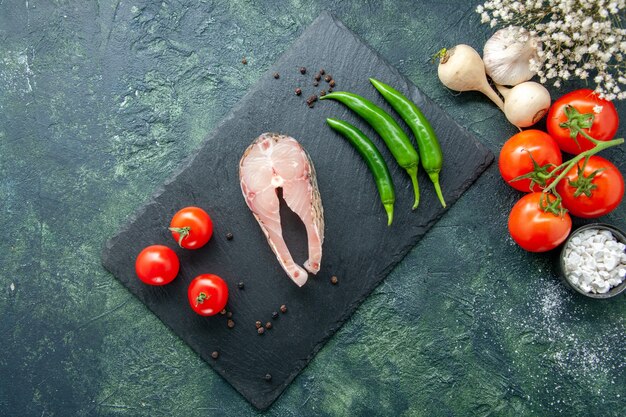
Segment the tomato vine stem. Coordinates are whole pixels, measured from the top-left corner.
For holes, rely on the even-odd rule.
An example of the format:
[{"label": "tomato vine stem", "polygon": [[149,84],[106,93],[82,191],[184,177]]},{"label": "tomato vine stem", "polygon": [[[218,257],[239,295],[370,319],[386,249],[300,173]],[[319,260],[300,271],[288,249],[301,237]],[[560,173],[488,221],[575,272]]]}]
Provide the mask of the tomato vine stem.
[{"label": "tomato vine stem", "polygon": [[614,139],[610,141],[598,141],[589,136],[581,130],[581,133],[588,139],[594,142],[596,146],[589,150],[585,151],[557,167],[553,172],[561,171],[559,175],[555,179],[548,187],[543,190],[544,193],[553,192],[556,186],[567,174],[571,168],[575,166],[578,162],[584,158],[587,158],[605,149],[625,143],[623,138]]}]

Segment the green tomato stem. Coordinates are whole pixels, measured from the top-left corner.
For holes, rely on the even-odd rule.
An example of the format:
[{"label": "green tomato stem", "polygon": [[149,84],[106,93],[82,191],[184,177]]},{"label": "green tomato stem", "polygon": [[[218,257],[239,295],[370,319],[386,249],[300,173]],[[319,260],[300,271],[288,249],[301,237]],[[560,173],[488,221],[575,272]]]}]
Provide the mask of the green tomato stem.
[{"label": "green tomato stem", "polygon": [[593,155],[605,149],[622,144],[624,143],[624,139],[620,138],[609,141],[598,141],[592,138],[587,137],[596,143],[595,147],[580,154],[565,163],[562,164],[551,172],[561,172],[550,185],[542,192],[546,193],[553,192],[557,184],[566,176],[570,169],[583,159]]},{"label": "green tomato stem", "polygon": [[191,227],[184,227],[180,228],[176,227],[169,227],[168,229],[172,232],[178,233],[179,235],[178,243],[181,248],[183,247],[182,245],[183,239],[187,237],[191,231]]},{"label": "green tomato stem", "polygon": [[200,292],[197,297],[196,300],[196,308],[199,304],[203,304],[205,300],[208,300],[211,296],[203,292]]},{"label": "green tomato stem", "polygon": [[603,142],[592,137],[586,132],[582,129],[578,127],[577,126],[575,130],[576,130],[578,134],[580,134],[593,143],[597,145],[601,143]]}]

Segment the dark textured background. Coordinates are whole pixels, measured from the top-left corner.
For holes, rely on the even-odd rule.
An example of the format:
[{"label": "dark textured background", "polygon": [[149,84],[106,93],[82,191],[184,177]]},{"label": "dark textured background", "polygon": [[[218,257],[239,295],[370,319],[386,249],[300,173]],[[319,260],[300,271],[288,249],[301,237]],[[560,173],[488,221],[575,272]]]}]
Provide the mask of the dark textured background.
[{"label": "dark textured background", "polygon": [[[480,48],[491,32],[472,10],[476,6],[459,0],[443,2],[220,1],[52,2],[0,0],[0,230],[0,414],[9,416],[126,415],[255,415],[254,409],[99,265],[102,243],[167,179],[263,72],[323,9],[332,11],[458,121],[476,134],[495,153],[514,130],[491,103],[477,94],[454,95],[440,86],[428,57],[440,48],[462,42]],[[413,250],[319,354],[266,414],[280,416],[359,415],[589,415],[618,416],[626,407],[625,343],[626,311],[623,297],[609,302],[588,301],[566,291],[557,280],[553,254],[532,255],[516,247],[506,233],[507,213],[520,194],[504,185],[494,164]],[[625,173],[624,147],[605,152]],[[625,205],[603,220],[624,228]],[[239,63],[245,54],[249,65]]]}]

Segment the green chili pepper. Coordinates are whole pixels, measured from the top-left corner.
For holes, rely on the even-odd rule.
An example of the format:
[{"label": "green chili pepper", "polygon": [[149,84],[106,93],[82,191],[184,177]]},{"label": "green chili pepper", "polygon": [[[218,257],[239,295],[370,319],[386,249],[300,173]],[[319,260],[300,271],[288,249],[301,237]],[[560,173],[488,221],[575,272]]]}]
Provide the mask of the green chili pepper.
[{"label": "green chili pepper", "polygon": [[416,105],[400,92],[390,86],[372,78],[369,80],[384,98],[396,111],[410,128],[415,136],[417,143],[422,166],[429,176],[434,185],[439,200],[444,208],[446,205],[439,182],[439,173],[443,165],[443,157],[441,149],[435,133],[432,127],[424,115]]},{"label": "green chili pepper", "polygon": [[400,166],[405,169],[411,179],[413,186],[415,198],[413,208],[416,209],[419,203],[419,190],[417,176],[419,157],[417,152],[408,137],[393,118],[383,110],[370,101],[353,93],[345,92],[334,92],[321,97],[320,100],[330,99],[334,99],[341,102],[368,122],[382,138],[390,151]]},{"label": "green chili pepper", "polygon": [[326,122],[331,128],[339,133],[348,140],[363,158],[373,175],[377,186],[380,197],[388,217],[388,226],[392,225],[393,215],[393,208],[395,200],[395,194],[393,182],[387,166],[383,157],[370,139],[357,128],[342,120],[327,117]]}]

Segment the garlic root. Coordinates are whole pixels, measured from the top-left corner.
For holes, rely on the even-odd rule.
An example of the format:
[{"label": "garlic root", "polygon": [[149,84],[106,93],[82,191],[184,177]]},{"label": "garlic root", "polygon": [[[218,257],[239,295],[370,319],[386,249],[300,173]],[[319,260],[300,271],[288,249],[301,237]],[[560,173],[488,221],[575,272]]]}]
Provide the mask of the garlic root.
[{"label": "garlic root", "polygon": [[548,112],[551,102],[550,94],[544,86],[536,82],[528,81],[517,85],[510,89],[500,85],[495,86],[505,99],[503,111],[506,117],[511,123],[519,128],[528,127],[533,125],[543,118]]},{"label": "garlic root", "polygon": [[440,61],[438,68],[438,74],[439,78],[444,85],[450,89],[462,92],[467,91],[478,91],[483,93],[495,103],[500,109],[504,111],[504,103],[497,93],[492,89],[487,80],[483,61],[477,51],[470,46],[464,44],[459,44],[449,50],[443,49],[438,54]]}]

